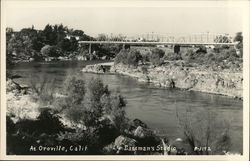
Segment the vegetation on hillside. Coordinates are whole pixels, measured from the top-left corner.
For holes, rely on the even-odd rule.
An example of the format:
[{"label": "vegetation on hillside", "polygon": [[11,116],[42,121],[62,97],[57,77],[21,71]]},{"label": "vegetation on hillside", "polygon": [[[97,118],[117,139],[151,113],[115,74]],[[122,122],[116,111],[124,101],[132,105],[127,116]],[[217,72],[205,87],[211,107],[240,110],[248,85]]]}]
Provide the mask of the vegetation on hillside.
[{"label": "vegetation on hillside", "polygon": [[47,54],[53,54],[54,50],[58,50],[58,54],[54,56],[61,56],[69,54],[71,52],[76,52],[78,49],[78,40],[88,40],[93,39],[80,30],[74,30],[62,25],[62,24],[58,25],[54,25],[47,24],[43,30],[36,30],[32,25],[32,28],[25,28],[17,32],[10,28],[6,28],[6,43],[7,49],[6,47],[7,58],[13,57],[18,60],[29,60],[31,57],[38,60],[47,55],[42,55],[45,53],[41,53],[41,49],[46,46],[50,46],[53,50],[50,51],[53,53],[47,52]]},{"label": "vegetation on hillside", "polygon": [[[7,126],[7,150],[8,154],[64,154],[66,153],[61,151],[57,152],[45,151],[30,151],[30,146],[49,146],[60,145],[68,147],[72,145],[76,146],[85,145],[89,148],[84,151],[75,151],[67,152],[66,154],[138,154],[133,152],[124,151],[124,145],[139,146],[152,146],[163,145],[161,138],[146,126],[146,124],[137,119],[132,121],[127,118],[125,110],[127,102],[121,94],[112,91],[99,79],[93,79],[86,81],[78,76],[69,76],[65,81],[63,89],[59,91],[55,91],[54,86],[54,80],[50,80],[45,77],[37,78],[42,79],[39,84],[33,79],[30,83],[30,91],[26,91],[13,82],[16,89],[7,90],[16,102],[8,103]],[[128,49],[122,49],[121,45],[93,45],[92,49],[95,53],[96,58],[104,57],[111,58],[115,57],[115,64],[123,64],[133,68],[143,65],[141,71],[145,74],[148,72],[147,67],[163,66],[170,62],[182,62],[175,64],[185,67],[192,67],[203,66],[217,70],[229,69],[232,70],[238,69],[242,70],[242,56],[243,40],[241,32],[237,34],[234,40],[239,42],[236,47],[222,46],[217,46],[213,49],[205,49],[201,47],[183,47],[178,54],[173,52],[158,48],[153,48],[148,50]],[[74,30],[62,25],[55,25],[53,26],[48,24],[43,30],[36,30],[32,28],[23,29],[19,32],[15,32],[11,28],[7,28],[6,33],[7,43],[7,70],[15,61],[32,59],[41,60],[45,57],[57,57],[71,55],[88,55],[88,46],[78,47],[78,41],[83,40],[96,40],[80,30]],[[196,126],[192,126],[188,117],[178,117],[188,144],[193,148],[197,146],[214,146],[216,152],[228,151],[230,144],[230,139],[228,136],[228,128],[224,131],[217,132],[211,131],[214,122],[211,113],[202,114],[195,121],[201,123],[196,127],[199,127],[201,132],[197,134],[194,129]],[[122,37],[107,38],[105,35],[99,35],[97,40],[111,40],[122,39]],[[187,153],[181,148],[170,154],[177,154],[182,155]],[[27,112],[35,113],[33,118],[27,117]],[[23,106],[28,106],[32,104],[32,109],[23,108]],[[141,154],[152,154],[149,152],[142,152]],[[218,134],[218,138],[214,139],[212,137]],[[210,154],[206,152],[204,153],[193,153],[196,154]],[[224,145],[222,148],[214,145]],[[162,154],[163,150],[158,152]],[[200,121],[203,118],[204,122]]]},{"label": "vegetation on hillside", "polygon": [[[7,150],[8,154],[63,154],[111,154],[115,153],[120,154],[133,154],[133,152],[121,151],[121,147],[124,147],[124,143],[118,140],[123,139],[134,142],[139,146],[145,146],[150,144],[155,146],[159,144],[160,140],[140,120],[131,121],[127,118],[125,110],[126,105],[126,101],[120,93],[110,91],[103,83],[100,79],[92,79],[87,82],[78,76],[70,76],[65,81],[64,87],[61,92],[60,96],[48,95],[49,99],[44,99],[45,96],[50,88],[44,87],[44,85],[31,85],[31,95],[30,102],[34,101],[37,110],[31,109],[36,113],[33,118],[27,117],[19,117],[22,115],[16,111],[23,105],[19,103],[14,107],[12,107],[7,116]],[[32,146],[40,147],[38,146],[52,147],[58,145],[67,147],[68,149],[72,146],[86,145],[89,149],[82,151],[70,151],[66,152],[62,151],[33,151],[29,149]],[[46,83],[47,86],[53,87],[54,83]],[[17,90],[15,94],[18,95],[23,95]],[[137,128],[141,129],[135,133],[134,132]],[[48,82],[47,79],[41,82]],[[12,89],[8,92],[14,92]],[[21,111],[25,113],[29,111]]]},{"label": "vegetation on hillside", "polygon": [[19,31],[15,31],[11,28],[6,28],[6,42],[7,64],[8,68],[16,62],[20,61],[43,60],[47,57],[56,57],[54,58],[62,57],[66,57],[72,59],[76,59],[77,56],[83,56],[89,59],[101,58],[108,59],[114,58],[116,54],[121,50],[122,46],[120,45],[92,45],[92,52],[88,53],[89,45],[78,45],[78,41],[99,40],[117,40],[123,38],[120,36],[112,37],[112,39],[108,38],[104,34],[100,34],[96,39],[86,34],[81,30],[68,28],[68,27],[61,24],[57,25],[53,25],[47,24],[43,30],[36,30],[33,25],[31,28],[25,28]]},{"label": "vegetation on hillside", "polygon": [[[184,134],[183,141],[175,141],[160,137],[157,133],[148,128],[147,125],[138,119],[132,121],[127,118],[125,110],[127,102],[123,96],[119,93],[111,91],[103,83],[99,78],[86,81],[77,75],[67,77],[65,81],[63,88],[58,96],[54,95],[48,95],[51,99],[44,99],[44,95],[47,95],[49,89],[53,90],[54,83],[46,83],[47,87],[43,87],[43,85],[32,85],[30,91],[23,95],[22,89],[15,84],[8,83],[8,94],[14,93],[16,98],[20,96],[26,98],[26,103],[21,103],[22,99],[17,99],[15,104],[11,101],[12,105],[8,103],[7,124],[7,154],[24,155],[44,155],[65,154],[69,155],[100,154],[152,154],[157,155],[161,154],[174,155],[181,155],[190,154],[195,155],[224,154],[229,151],[231,144],[229,134],[229,128],[228,124],[219,125],[214,114],[209,111],[200,112],[197,116],[192,116],[190,112],[184,113],[177,112],[177,117]],[[138,150],[127,151],[125,146],[138,147],[154,147],[154,150]],[[59,151],[47,150],[46,146],[50,148],[58,146],[66,147],[68,151]],[[213,151],[196,151],[194,147],[210,147]],[[75,147],[86,146],[87,149],[75,151],[70,149],[71,146]],[[169,150],[157,149],[157,146],[163,147],[169,146],[175,149]],[[29,106],[33,104],[31,109],[27,110],[17,111],[24,106]],[[38,150],[39,147],[45,147],[46,150]],[[35,146],[37,150],[30,150]],[[41,82],[54,82],[46,80]],[[31,96],[30,100],[28,96]],[[28,116],[27,118],[24,113]]]},{"label": "vegetation on hillside", "polygon": [[[234,40],[238,44],[235,46],[217,45],[212,48],[207,47],[203,46],[187,47],[181,47],[181,48],[179,53],[174,53],[174,48],[154,48],[150,47],[144,48],[133,48],[120,51],[116,56],[115,60],[115,64],[119,64],[119,63],[130,66],[134,66],[136,67],[141,64],[145,66],[145,64],[151,64],[154,66],[160,66],[170,61],[174,62],[177,61],[181,61],[182,66],[191,67],[199,66],[203,66],[208,69],[215,70],[219,70],[228,69],[234,71],[242,71],[243,59],[242,60],[243,52],[243,48],[242,41],[243,43],[243,38],[241,33],[237,33]],[[220,39],[224,39],[224,37],[217,37],[218,41],[220,42]]]}]

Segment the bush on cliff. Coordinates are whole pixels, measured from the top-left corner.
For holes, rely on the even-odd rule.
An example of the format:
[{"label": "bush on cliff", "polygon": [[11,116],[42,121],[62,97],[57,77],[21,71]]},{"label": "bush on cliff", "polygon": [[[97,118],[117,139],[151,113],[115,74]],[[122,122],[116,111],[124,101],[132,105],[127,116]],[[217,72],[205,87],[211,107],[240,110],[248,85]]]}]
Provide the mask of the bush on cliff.
[{"label": "bush on cliff", "polygon": [[[242,70],[242,61],[243,63],[241,56],[237,54],[236,49],[235,51],[234,47],[228,47],[230,48],[225,48],[211,49],[207,50],[207,53],[201,52],[195,52],[195,50],[193,49],[183,49],[182,53],[181,51],[181,56],[182,58],[185,62],[185,66],[186,66],[190,63],[196,64],[199,65],[204,65],[208,67],[210,67],[216,70],[221,69],[227,69],[238,70]],[[216,52],[215,50],[220,50]]]},{"label": "bush on cliff", "polygon": [[124,49],[122,49],[116,56],[114,60],[114,63],[117,64],[121,63],[122,64],[127,64],[127,56],[128,50]]},{"label": "bush on cliff", "polygon": [[116,55],[115,60],[115,64],[119,64],[120,63],[126,65],[128,65],[129,67],[133,66],[131,67],[137,67],[139,62],[142,58],[142,57],[139,51],[131,49],[130,50],[128,49],[124,49],[122,50]]},{"label": "bush on cliff", "polygon": [[165,53],[164,51],[158,48],[155,48],[151,50],[152,53],[151,54],[149,58],[149,59],[152,64],[157,66],[162,64],[163,63],[163,59],[160,58],[164,58],[163,57]]},{"label": "bush on cliff", "polygon": [[182,59],[181,55],[173,52],[166,52],[164,56],[164,60],[174,61],[175,60],[181,60]]}]

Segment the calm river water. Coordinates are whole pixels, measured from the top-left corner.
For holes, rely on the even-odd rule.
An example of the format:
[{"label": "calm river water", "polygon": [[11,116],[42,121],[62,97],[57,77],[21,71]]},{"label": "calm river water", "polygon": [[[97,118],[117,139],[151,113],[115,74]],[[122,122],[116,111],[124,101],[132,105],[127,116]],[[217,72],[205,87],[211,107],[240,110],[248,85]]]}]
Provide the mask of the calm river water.
[{"label": "calm river water", "polygon": [[[242,143],[243,141],[242,136],[243,124],[242,115],[243,105],[242,101],[223,96],[189,91],[178,90],[160,89],[145,83],[140,83],[134,79],[125,76],[110,74],[103,74],[81,73],[82,76],[87,80],[93,77],[100,77],[104,83],[108,85],[110,90],[119,90],[126,99],[127,101],[127,116],[132,119],[137,118],[145,122],[149,127],[158,131],[161,135],[165,135],[173,139],[180,137],[183,137],[183,133],[178,123],[177,112],[181,115],[187,114],[191,115],[191,118],[195,120],[196,117],[204,115],[204,116],[210,112],[212,113],[212,117],[217,117],[212,121],[216,120],[215,125],[219,129],[221,128],[224,121],[228,121],[230,128],[229,132],[232,144],[231,151],[242,153]],[[43,62],[39,63],[35,62],[27,63],[20,63],[11,70],[23,77],[16,79],[17,82],[29,85],[29,79],[33,79],[35,75],[45,75],[56,79],[57,86],[60,87],[66,76],[80,71],[85,65],[95,63],[97,62],[73,61],[69,61],[65,62]],[[200,132],[201,128],[196,128],[197,132]],[[197,120],[194,124],[201,122]]]}]

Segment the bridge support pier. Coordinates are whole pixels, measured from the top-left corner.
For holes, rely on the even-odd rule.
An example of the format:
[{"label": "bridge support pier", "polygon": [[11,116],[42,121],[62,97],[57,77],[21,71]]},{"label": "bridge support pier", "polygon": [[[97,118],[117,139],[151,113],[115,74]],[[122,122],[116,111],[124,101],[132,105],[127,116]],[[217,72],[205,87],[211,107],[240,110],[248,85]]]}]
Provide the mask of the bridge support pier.
[{"label": "bridge support pier", "polygon": [[178,45],[174,45],[174,53],[179,54],[180,50],[180,45],[176,44]]},{"label": "bridge support pier", "polygon": [[124,44],[122,45],[122,49],[130,49],[130,46],[132,45],[128,45]]},{"label": "bridge support pier", "polygon": [[91,54],[91,44],[89,44],[89,54]]}]

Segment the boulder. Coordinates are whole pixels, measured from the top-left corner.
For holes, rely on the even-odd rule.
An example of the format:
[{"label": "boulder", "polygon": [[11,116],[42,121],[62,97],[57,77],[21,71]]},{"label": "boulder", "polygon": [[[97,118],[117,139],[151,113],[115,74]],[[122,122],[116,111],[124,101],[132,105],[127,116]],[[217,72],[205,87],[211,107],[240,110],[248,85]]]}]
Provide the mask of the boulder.
[{"label": "boulder", "polygon": [[118,136],[115,140],[113,147],[114,151],[116,151],[116,154],[134,154],[134,152],[132,151],[127,151],[125,150],[125,146],[128,147],[135,147],[137,142],[136,140],[122,135]]},{"label": "boulder", "polygon": [[135,146],[136,142],[136,140],[122,135],[119,136],[115,139],[114,146],[116,149],[121,149],[122,146],[122,149],[125,145],[130,146]]},{"label": "boulder", "polygon": [[22,88],[19,84],[15,83],[13,80],[9,79],[8,79],[6,83],[6,91],[9,92],[13,91],[20,92]]},{"label": "boulder", "polygon": [[134,136],[142,139],[144,138],[153,136],[153,132],[151,130],[144,128],[140,126],[139,126],[135,129],[134,134]]},{"label": "boulder", "polygon": [[137,129],[138,126],[144,127],[142,128],[147,128],[147,125],[145,123],[138,119],[134,119],[133,122],[133,127],[134,125]]},{"label": "boulder", "polygon": [[103,153],[107,155],[112,155],[116,153],[117,151],[118,150],[114,147],[114,143],[110,143],[112,144],[109,144],[103,148]]}]

